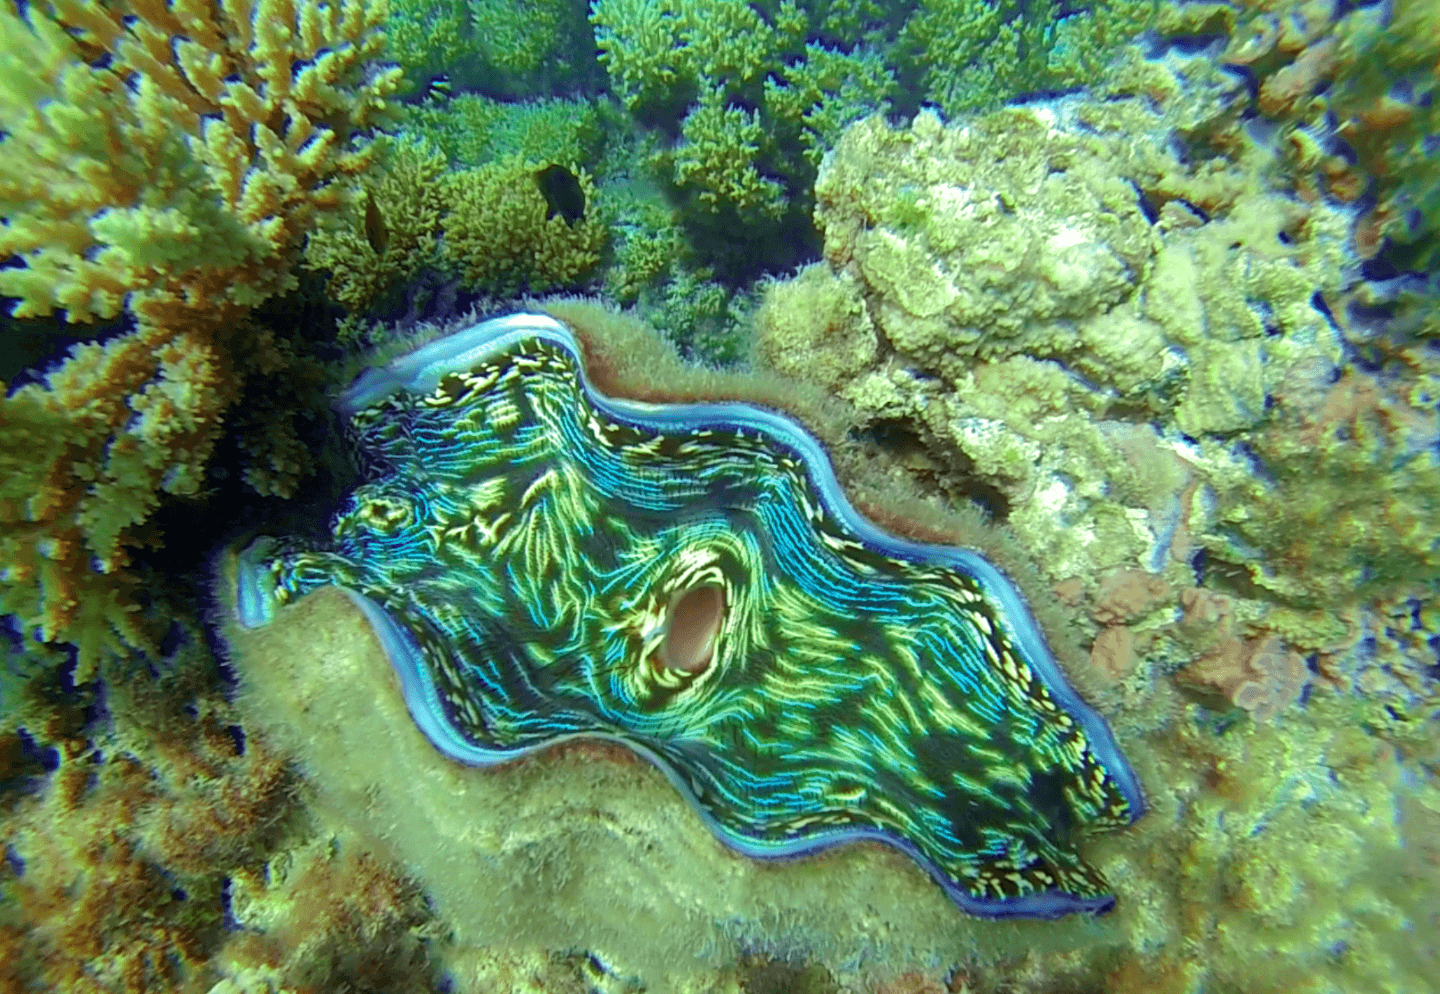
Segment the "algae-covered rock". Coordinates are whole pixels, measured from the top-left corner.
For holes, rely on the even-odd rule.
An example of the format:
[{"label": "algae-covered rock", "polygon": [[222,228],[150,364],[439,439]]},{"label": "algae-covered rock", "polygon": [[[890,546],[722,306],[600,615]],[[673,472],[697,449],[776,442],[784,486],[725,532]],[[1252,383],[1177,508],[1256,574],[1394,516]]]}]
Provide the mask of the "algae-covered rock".
[{"label": "algae-covered rock", "polygon": [[1053,340],[1054,324],[1099,313],[1131,295],[1147,268],[1157,243],[1131,186],[1110,168],[1101,142],[1092,135],[1064,134],[1031,110],[1004,110],[960,128],[945,129],[933,113],[921,113],[908,131],[895,131],[875,117],[849,130],[815,184],[828,260],[853,264],[865,282],[896,308],[886,310],[881,325],[902,349],[943,362],[946,356],[1000,356]]},{"label": "algae-covered rock", "polygon": [[[1245,615],[1240,638],[1279,637],[1350,687],[1402,672],[1386,699],[1410,709],[1436,697],[1432,652],[1417,647],[1436,629],[1387,617],[1429,618],[1440,555],[1440,469],[1433,455],[1437,371],[1434,359],[1408,349],[1404,367],[1382,375],[1346,362],[1359,328],[1345,306],[1359,277],[1348,204],[1307,195],[1266,135],[1230,125],[1231,98],[1217,90],[1206,109],[1192,100],[1179,111],[1158,110],[1142,101],[1073,99],[1000,111],[947,126],[928,112],[903,129],[874,118],[850,128],[822,170],[815,190],[826,263],[767,289],[758,317],[760,359],[792,375],[821,383],[855,407],[857,423],[881,443],[908,446],[907,464],[926,486],[953,500],[974,499],[1005,520],[1055,582],[1075,578],[1090,592],[1100,571],[1115,566],[1145,569],[1182,584],[1217,585]],[[1194,652],[1164,636],[1150,651],[1172,669],[1194,660]],[[1196,134],[1225,134],[1202,148]],[[1352,618],[1336,633],[1335,610]]]},{"label": "algae-covered rock", "polygon": [[1254,477],[1248,449],[1232,444],[1272,424],[1274,400],[1297,368],[1332,370],[1343,360],[1343,343],[1323,301],[1336,298],[1351,277],[1347,212],[1324,202],[1304,203],[1287,191],[1270,152],[1253,142],[1228,159],[1185,157],[1172,120],[1139,102],[1074,100],[1008,109],[948,126],[925,111],[906,129],[872,118],[849,129],[822,170],[815,189],[828,273],[808,269],[792,283],[770,285],[758,318],[761,358],[797,376],[821,381],[858,408],[859,421],[913,434],[936,462],[931,484],[952,496],[978,498],[1014,525],[1056,580],[1124,562],[1178,574],[1216,521],[1214,501],[1196,499]]},{"label": "algae-covered rock", "polygon": [[[1169,152],[1159,118],[1131,106],[1106,128],[1081,119],[1076,106],[1008,109],[946,129],[934,114],[920,113],[909,129],[894,129],[877,117],[850,128],[817,180],[816,193],[827,261],[857,278],[871,315],[896,352],[927,371],[957,382],[979,364],[1019,354],[1055,359],[1083,374],[1089,388],[1110,391],[1157,414],[1167,414],[1190,437],[1230,433],[1258,423],[1266,394],[1290,364],[1316,355],[1339,361],[1339,342],[1312,298],[1339,290],[1343,273],[1339,258],[1347,221],[1339,212],[1265,190],[1263,169],[1239,179],[1230,213],[1183,226],[1171,210],[1161,224],[1154,205],[1184,196],[1185,166]],[[1195,180],[1211,200],[1213,176]]]}]

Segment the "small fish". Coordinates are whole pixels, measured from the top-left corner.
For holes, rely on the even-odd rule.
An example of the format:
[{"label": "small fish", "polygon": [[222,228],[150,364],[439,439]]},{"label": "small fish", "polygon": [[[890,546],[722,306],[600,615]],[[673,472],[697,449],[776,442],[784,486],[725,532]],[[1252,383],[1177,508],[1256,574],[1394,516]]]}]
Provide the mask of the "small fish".
[{"label": "small fish", "polygon": [[383,255],[388,244],[389,233],[382,214],[378,208],[371,192],[367,188],[366,195],[366,205],[364,219],[364,233],[367,241],[377,256]]},{"label": "small fish", "polygon": [[578,177],[563,165],[551,164],[535,173],[536,184],[547,202],[547,220],[561,215],[572,226],[584,217],[586,206],[586,197]]},{"label": "small fish", "polygon": [[448,74],[440,74],[433,77],[421,90],[420,97],[421,101],[441,101],[449,98],[451,94],[451,82]]}]

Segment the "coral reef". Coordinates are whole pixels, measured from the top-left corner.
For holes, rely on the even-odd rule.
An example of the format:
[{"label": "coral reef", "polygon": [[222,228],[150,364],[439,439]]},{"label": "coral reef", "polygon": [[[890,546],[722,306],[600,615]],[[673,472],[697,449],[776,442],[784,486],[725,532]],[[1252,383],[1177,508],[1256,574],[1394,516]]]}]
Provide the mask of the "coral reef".
[{"label": "coral reef", "polygon": [[8,989],[147,994],[172,991],[434,990],[439,974],[430,948],[444,939],[423,896],[401,868],[351,839],[343,846],[307,806],[303,777],[226,698],[227,688],[194,624],[171,638],[171,650],[154,660],[159,676],[148,674],[138,660],[107,663],[105,684],[75,689],[49,670],[39,672],[6,706],[0,721],[0,850],[0,946]]},{"label": "coral reef", "polygon": [[[1425,837],[1435,829],[1440,794],[1432,778],[1414,781],[1415,767],[1390,744],[1355,726],[1351,702],[1329,697],[1277,726],[1259,725],[1217,736],[1189,704],[1164,735],[1150,738],[1157,764],[1154,819],[1141,830],[1123,861],[1137,886],[1134,905],[1121,908],[1130,954],[1104,971],[1105,990],[1326,991],[1359,990],[1424,991],[1436,951],[1426,935],[1436,926],[1434,844]],[[1115,863],[1106,863],[1107,871],[1126,873]]]},{"label": "coral reef", "polygon": [[808,185],[819,153],[842,127],[865,113],[884,108],[895,85],[893,72],[872,54],[821,45],[825,14],[790,2],[753,4],[742,1],[657,3],[646,0],[606,0],[593,6],[596,40],[613,89],[626,108],[642,120],[674,123],[676,145],[657,150],[651,165],[703,214],[720,215],[762,225],[779,217]]},{"label": "coral reef", "polygon": [[[923,112],[906,131],[873,119],[850,129],[816,185],[827,262],[768,287],[759,315],[761,356],[774,368],[831,388],[857,408],[859,425],[917,441],[936,488],[981,500],[1012,524],[1055,582],[1078,577],[1094,601],[1100,662],[1119,673],[1143,630],[1172,642],[1166,590],[1192,587],[1192,559],[1203,549],[1210,584],[1236,597],[1228,647],[1174,641],[1172,663],[1227,659],[1225,671],[1194,681],[1268,715],[1272,703],[1295,699],[1306,680],[1295,657],[1366,651],[1330,619],[1335,610],[1400,596],[1431,604],[1440,546],[1433,510],[1440,502],[1432,373],[1423,365],[1398,382],[1343,364],[1350,345],[1334,314],[1345,313],[1359,274],[1351,246],[1352,213],[1342,201],[1304,199],[1288,192],[1289,172],[1274,147],[1237,133],[1227,152],[1181,162],[1165,139],[1176,123],[1134,102],[1074,100],[1043,108],[1000,111],[948,129]],[[1403,667],[1428,686],[1419,699],[1437,700],[1428,649],[1417,646]],[[1230,96],[1217,85],[1209,118],[1185,122],[1197,130],[1228,114]],[[1135,585],[1136,570],[1153,575],[1156,593]],[[1286,644],[1284,652],[1256,652],[1273,638]]]},{"label": "coral reef", "polygon": [[1004,1],[973,3],[966,0],[920,0],[897,39],[901,50],[920,71],[927,98],[949,115],[992,109],[997,103],[1019,94],[1062,90],[1099,80],[1123,44],[1153,25],[1159,5],[1151,0],[1103,0],[1068,16],[1054,17],[1051,8]]},{"label": "coral reef", "polygon": [[1243,641],[1231,638],[1180,670],[1176,675],[1179,681],[1219,693],[1228,701],[1250,713],[1256,722],[1270,721],[1278,713],[1298,701],[1309,682],[1310,674],[1302,658],[1294,651],[1287,652],[1280,639],[1272,637]]},{"label": "coral reef", "polygon": [[386,24],[386,58],[404,67],[410,88],[422,87],[438,74],[445,73],[458,87],[477,89],[492,97],[554,96],[592,88],[600,72],[593,59],[594,41],[587,19],[587,5],[566,0],[393,0]]},{"label": "coral reef", "polygon": [[[858,277],[875,303],[868,308],[874,323],[898,352],[951,382],[974,376],[982,394],[1027,393],[1031,419],[1051,413],[1084,388],[1064,385],[1047,371],[1070,367],[1120,402],[1167,414],[1191,438],[1230,433],[1257,424],[1284,368],[1304,361],[1339,361],[1340,343],[1311,297],[1339,291],[1347,217],[1322,205],[1304,207],[1240,174],[1223,189],[1213,176],[1199,181],[1163,149],[1163,139],[1143,140],[1160,125],[1132,104],[1080,108],[1070,128],[1029,110],[1000,111],[948,131],[926,112],[901,136],[875,118],[849,131],[815,188],[827,262]],[[1135,187],[1158,206],[1173,207],[1152,225]],[[1180,199],[1208,213],[1208,224],[1182,206]],[[1086,405],[1103,416],[1103,400]]]},{"label": "coral reef", "polygon": [[[533,3],[335,0],[56,0],[0,4],[0,277],[7,314],[0,431],[0,835],[0,989],[262,992],[317,990],[868,992],[1430,991],[1434,985],[1440,769],[1436,298],[1440,237],[1436,4],[1320,0],[1042,5],[954,0],[653,0]],[[794,377],[775,400],[827,393],[833,402],[823,436],[839,465],[867,464],[955,509],[979,503],[1008,528],[1089,664],[1089,685],[1146,783],[1151,811],[1132,832],[1083,846],[1117,890],[1117,912],[1097,920],[999,926],[960,918],[909,865],[865,845],[761,872],[728,857],[653,771],[579,743],[478,780],[395,732],[411,724],[358,620],[322,603],[270,650],[274,680],[248,682],[236,706],[192,635],[178,660],[167,614],[194,571],[152,572],[162,540],[201,548],[261,522],[236,493],[268,493],[264,514],[321,515],[326,496],[301,490],[317,463],[322,395],[339,381],[314,355],[350,348],[357,323],[436,287],[424,256],[438,189],[425,141],[454,169],[559,163],[593,182],[594,219],[610,241],[561,246],[596,286],[711,363],[742,358],[757,327],[756,362]],[[476,237],[482,291],[530,284],[537,254],[488,268]],[[391,122],[406,129],[391,169],[356,137]],[[366,312],[338,331],[302,250],[339,299]]]},{"label": "coral reef", "polygon": [[104,7],[86,0],[63,0],[26,18],[4,10],[6,151],[0,202],[7,218],[0,254],[20,256],[24,265],[0,272],[0,293],[19,298],[15,316],[45,315],[62,307],[71,323],[113,318],[125,310],[150,328],[224,323],[269,296],[292,288],[295,254],[317,212],[338,204],[331,177],[359,172],[370,153],[345,147],[352,132],[379,119],[399,71],[360,81],[360,68],[378,52],[384,7],[353,3],[330,5],[267,0],[221,14],[203,6]]},{"label": "coral reef", "polygon": [[821,157],[847,125],[869,113],[884,112],[898,98],[913,106],[927,100],[953,112],[994,105],[1021,92],[1062,88],[1095,79],[1127,41],[1151,25],[1156,5],[1150,0],[1106,2],[1057,18],[1051,8],[1001,3],[929,2],[917,5],[713,0],[601,0],[592,11],[596,42],[616,95],[639,120],[666,128],[679,140],[654,158],[652,165],[692,202],[697,214],[721,213],[760,228],[795,204],[808,205],[807,188]]},{"label": "coral reef", "polygon": [[253,867],[241,868],[234,877],[231,902],[235,918],[246,926],[216,955],[210,969],[225,976],[218,991],[345,989],[396,991],[433,991],[439,972],[431,949],[444,935],[418,886],[399,865],[353,843],[340,844],[334,836],[319,832],[260,871]]},{"label": "coral reef", "polygon": [[[764,287],[757,356],[769,367],[831,390],[854,407],[855,428],[899,457],[907,475],[949,499],[976,499],[1009,524],[1070,609],[1124,734],[1138,735],[1155,767],[1142,771],[1156,807],[1130,838],[1104,842],[1100,867],[1118,882],[1117,960],[1043,955],[965,972],[971,989],[1060,990],[1102,982],[1106,990],[1425,990],[1433,949],[1432,848],[1420,840],[1434,820],[1440,739],[1435,614],[1440,505],[1436,363],[1421,339],[1364,315],[1377,292],[1360,277],[1374,215],[1357,210],[1343,184],[1313,185],[1314,160],[1297,169],[1295,130],[1258,128],[1238,114],[1244,94],[1201,63],[1131,65],[1149,100],[1073,98],[965,119],[948,126],[922,111],[906,129],[873,118],[849,129],[815,182],[825,261]],[[1267,65],[1259,100],[1275,114],[1283,87],[1309,88],[1279,72],[1342,72],[1321,47],[1304,62]]]},{"label": "coral reef", "polygon": [[448,100],[432,100],[405,108],[405,130],[438,147],[453,168],[473,168],[511,155],[534,161],[591,164],[600,161],[606,148],[606,128],[613,125],[601,103],[583,100],[542,99],[519,102],[501,101],[473,93],[461,93]]},{"label": "coral reef", "polygon": [[1374,202],[1355,234],[1362,255],[1373,256],[1389,239],[1395,260],[1404,267],[1432,271],[1437,261],[1435,238],[1440,207],[1440,167],[1429,139],[1440,124],[1434,98],[1440,85],[1440,17],[1432,5],[1412,0],[1347,8],[1326,0],[1299,3],[1260,3],[1242,7],[1221,60],[1244,67],[1258,83],[1257,107],[1280,126],[1284,146],[1302,179],[1302,186],[1352,203],[1364,197]]},{"label": "coral reef", "polygon": [[405,75],[405,90],[419,90],[436,77],[448,74],[453,68],[466,62],[470,48],[472,20],[464,0],[420,0],[416,2],[395,1],[389,3],[385,29],[385,54],[403,68]]}]

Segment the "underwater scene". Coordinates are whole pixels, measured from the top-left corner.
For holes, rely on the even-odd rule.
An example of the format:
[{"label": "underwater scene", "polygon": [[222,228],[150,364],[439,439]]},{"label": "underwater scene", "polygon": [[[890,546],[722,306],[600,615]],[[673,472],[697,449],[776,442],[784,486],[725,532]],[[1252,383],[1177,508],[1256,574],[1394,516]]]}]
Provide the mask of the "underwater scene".
[{"label": "underwater scene", "polygon": [[0,0],[0,994],[1425,994],[1440,985],[1440,2],[1388,0]]}]

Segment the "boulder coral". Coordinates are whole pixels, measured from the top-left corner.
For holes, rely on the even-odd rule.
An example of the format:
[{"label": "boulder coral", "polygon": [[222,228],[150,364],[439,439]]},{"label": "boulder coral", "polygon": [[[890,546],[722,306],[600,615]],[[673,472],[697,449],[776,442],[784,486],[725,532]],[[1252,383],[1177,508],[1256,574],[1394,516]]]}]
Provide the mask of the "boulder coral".
[{"label": "boulder coral", "polygon": [[871,317],[897,352],[953,384],[975,374],[976,361],[994,365],[1021,355],[1058,366],[1089,384],[1089,393],[1169,416],[1190,437],[1227,434],[1257,424],[1264,412],[1264,396],[1287,366],[1313,356],[1338,362],[1341,343],[1313,296],[1340,291],[1348,215],[1323,205],[1307,206],[1264,186],[1265,163],[1259,160],[1249,190],[1243,179],[1225,191],[1202,188],[1156,138],[1134,140],[1159,126],[1134,107],[1077,108],[1075,121],[1056,120],[1060,110],[1007,109],[951,129],[923,111],[907,131],[895,131],[875,117],[849,130],[816,183],[817,212],[831,269],[853,273],[869,292]]}]

